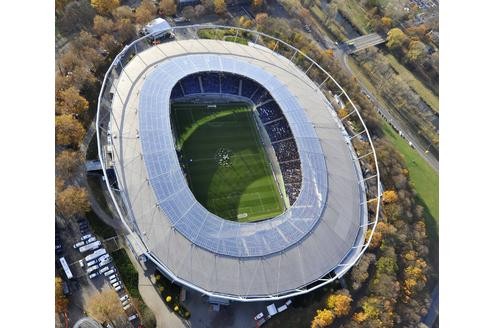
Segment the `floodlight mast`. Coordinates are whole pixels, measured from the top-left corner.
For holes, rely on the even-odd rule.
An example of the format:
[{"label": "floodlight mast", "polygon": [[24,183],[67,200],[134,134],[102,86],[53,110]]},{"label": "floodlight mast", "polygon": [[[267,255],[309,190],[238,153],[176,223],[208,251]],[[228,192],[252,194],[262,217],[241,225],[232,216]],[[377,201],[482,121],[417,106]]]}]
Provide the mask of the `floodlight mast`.
[{"label": "floodlight mast", "polygon": [[[366,242],[362,245],[359,253],[352,256],[351,260],[346,262],[347,257],[356,246],[352,247],[337,267],[344,267],[333,277],[325,278],[328,274],[291,291],[273,295],[249,296],[222,294],[205,290],[177,276],[162,263],[154,257],[143,240],[131,211],[128,196],[126,190],[120,190],[119,198],[124,204],[127,213],[124,213],[111,185],[107,172],[113,165],[107,158],[108,154],[104,150],[105,146],[114,147],[112,135],[109,136],[109,127],[111,120],[106,121],[109,116],[114,119],[111,106],[113,100],[111,95],[115,79],[119,77],[117,65],[121,65],[121,69],[127,77],[122,60],[133,53],[139,57],[138,45],[142,46],[141,52],[151,47],[145,42],[154,35],[149,34],[139,38],[127,45],[123,49],[113,60],[104,77],[98,99],[96,118],[96,132],[98,152],[98,157],[101,163],[106,186],[119,217],[131,237],[127,239],[137,255],[144,254],[174,281],[209,296],[218,297],[229,300],[246,302],[276,300],[304,294],[328,284],[344,275],[360,258],[369,246],[379,218],[382,191],[377,157],[370,133],[359,111],[344,89],[331,75],[316,62],[298,49],[282,40],[258,31],[237,27],[218,25],[197,24],[186,26],[177,26],[169,28],[170,32],[193,30],[193,36],[187,34],[181,35],[181,39],[193,38],[199,40],[198,30],[205,29],[235,30],[235,42],[239,37],[239,33],[246,33],[255,36],[254,44],[258,45],[259,39],[267,39],[275,42],[273,49],[266,49],[286,58],[306,74],[312,69],[316,68],[325,76],[324,80],[316,85],[327,98],[328,96],[325,87],[330,80],[338,89],[352,107],[352,111],[340,119],[341,124],[351,117],[356,117],[364,129],[347,140],[353,155],[353,161],[358,169],[362,159],[373,155],[373,163],[374,174],[360,180],[361,186],[365,192],[370,193],[360,205],[366,210],[369,203],[375,203],[374,220],[359,228],[364,228],[372,225],[370,234]],[[352,143],[353,138],[365,134],[371,150],[363,155],[357,156]],[[274,51],[280,49],[280,44],[294,51],[290,57],[286,57],[283,53]],[[375,193],[373,196],[371,188],[366,188],[365,181],[374,180],[376,187]],[[308,67],[304,67],[293,60],[297,57],[310,62]],[[115,174],[118,184],[122,187],[122,181],[118,174]],[[121,96],[115,88],[119,100],[123,103]],[[106,136],[106,140],[102,140],[102,136]]]}]

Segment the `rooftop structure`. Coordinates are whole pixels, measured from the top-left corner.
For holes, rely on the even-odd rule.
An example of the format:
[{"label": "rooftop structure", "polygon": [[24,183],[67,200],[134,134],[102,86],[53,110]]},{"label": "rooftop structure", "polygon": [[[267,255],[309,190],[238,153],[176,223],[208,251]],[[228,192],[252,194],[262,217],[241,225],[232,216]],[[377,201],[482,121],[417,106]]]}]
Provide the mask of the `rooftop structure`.
[{"label": "rooftop structure", "polygon": [[[99,140],[101,163],[113,165],[119,184],[119,193],[113,198],[137,248],[139,255],[145,255],[173,280],[210,296],[246,301],[283,298],[309,291],[342,275],[352,266],[368,245],[364,235],[371,224],[373,229],[377,221],[368,221],[367,181],[378,178],[378,174],[363,177],[360,161],[362,154],[357,154],[352,145],[355,136],[350,136],[320,88],[326,81],[316,83],[306,75],[313,65],[304,72],[289,59],[265,47],[223,41],[186,38],[161,44],[138,52],[120,54],[110,69],[115,80],[108,86],[104,85],[100,98],[113,95],[107,107],[107,116],[99,109],[99,128],[104,127],[106,146]],[[170,98],[172,89],[183,77],[199,72],[228,72],[254,80],[265,88],[281,109],[291,129],[301,160],[302,183],[299,195],[290,208],[273,219],[250,223],[242,223],[226,221],[207,211],[194,197],[184,177],[175,151],[170,119]]]}]

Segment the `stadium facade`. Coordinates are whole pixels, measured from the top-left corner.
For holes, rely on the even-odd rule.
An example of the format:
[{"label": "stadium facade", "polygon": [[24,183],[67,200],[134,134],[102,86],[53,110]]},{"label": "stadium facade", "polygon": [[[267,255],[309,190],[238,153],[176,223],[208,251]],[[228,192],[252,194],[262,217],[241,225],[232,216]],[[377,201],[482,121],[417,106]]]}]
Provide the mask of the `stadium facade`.
[{"label": "stadium facade", "polygon": [[[117,56],[106,74],[98,103],[97,128],[99,155],[109,190],[119,215],[129,232],[128,239],[136,256],[145,256],[174,281],[210,296],[239,301],[252,301],[280,299],[309,292],[340,277],[352,267],[367,248],[377,222],[381,194],[376,156],[369,133],[359,113],[340,86],[320,66],[298,50],[278,39],[253,31],[208,25],[202,26],[175,27],[176,39],[152,46],[148,44],[146,37],[137,40],[128,46]],[[170,117],[170,97],[198,97],[209,92],[245,98],[268,123],[273,112],[264,105],[272,101],[289,126],[277,126],[272,135],[273,144],[291,138],[297,149],[296,159],[300,166],[301,177],[290,207],[282,214],[269,220],[247,223],[227,221],[206,210],[195,198],[188,186],[176,153]],[[199,38],[197,30],[215,28],[236,32],[232,42]],[[222,73],[235,77],[233,82],[217,87],[211,77]],[[352,109],[341,122],[334,107],[342,103]],[[255,96],[255,90],[248,91],[249,80],[264,89],[264,98]],[[251,41],[245,45],[234,42],[240,36]],[[265,46],[270,41],[276,45],[271,50]],[[112,182],[108,172],[114,173],[116,181]]]}]

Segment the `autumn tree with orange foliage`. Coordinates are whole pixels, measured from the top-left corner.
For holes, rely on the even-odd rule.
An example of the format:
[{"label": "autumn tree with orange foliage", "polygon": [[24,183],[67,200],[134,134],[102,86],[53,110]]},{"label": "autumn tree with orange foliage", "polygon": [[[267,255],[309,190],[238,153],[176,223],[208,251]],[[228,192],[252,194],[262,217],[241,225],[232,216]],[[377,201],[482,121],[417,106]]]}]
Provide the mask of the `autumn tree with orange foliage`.
[{"label": "autumn tree with orange foliage", "polygon": [[327,305],[329,310],[337,317],[341,317],[349,314],[351,308],[352,298],[347,290],[342,290],[334,294],[331,294],[327,299]]},{"label": "autumn tree with orange foliage", "polygon": [[79,151],[65,150],[57,154],[55,163],[56,165],[56,171],[57,175],[63,179],[67,179],[73,175],[77,172],[77,168],[83,164],[84,160],[84,155]]},{"label": "autumn tree with orange foliage", "polygon": [[163,12],[166,16],[171,16],[176,14],[177,6],[175,2],[175,0],[161,0],[159,6],[159,7]]},{"label": "autumn tree with orange foliage", "polygon": [[86,111],[89,107],[89,102],[82,95],[81,97],[79,90],[72,86],[64,90],[59,91],[58,98],[56,105],[56,110],[57,114],[81,114]]},{"label": "autumn tree with orange foliage", "polygon": [[79,144],[82,140],[85,134],[85,130],[81,123],[77,120],[71,115],[67,114],[62,114],[64,115],[56,116],[55,121],[56,143],[59,145],[75,145]]},{"label": "autumn tree with orange foliage", "polygon": [[151,21],[156,15],[156,7],[153,1],[149,0],[143,0],[138,8],[136,9],[135,14],[136,22],[139,24],[143,25]]},{"label": "autumn tree with orange foliage", "polygon": [[335,318],[335,316],[330,310],[326,309],[322,310],[317,310],[317,314],[316,315],[311,323],[311,328],[322,328],[330,326],[333,322]]},{"label": "autumn tree with orange foliage", "polygon": [[398,196],[396,192],[393,190],[388,190],[384,192],[382,196],[382,199],[385,204],[392,203],[396,202],[398,200]]},{"label": "autumn tree with orange foliage", "polygon": [[257,9],[260,8],[263,4],[263,0],[252,0],[251,6],[252,4],[253,9]]},{"label": "autumn tree with orange foliage", "polygon": [[76,215],[83,215],[90,210],[90,205],[87,192],[85,188],[78,187],[74,186],[69,186],[56,194],[56,207],[59,213],[65,217],[72,217]]},{"label": "autumn tree with orange foliage", "polygon": [[226,11],[226,5],[225,0],[214,0],[214,10],[217,15],[224,15]]},{"label": "autumn tree with orange foliage", "polygon": [[88,314],[100,322],[110,321],[115,328],[120,320],[125,314],[120,301],[117,294],[114,290],[109,288],[105,288],[101,293],[97,293],[87,300],[84,307]]},{"label": "autumn tree with orange foliage", "polygon": [[118,7],[119,7],[120,3],[120,0],[91,0],[91,4],[99,14],[107,14]]}]

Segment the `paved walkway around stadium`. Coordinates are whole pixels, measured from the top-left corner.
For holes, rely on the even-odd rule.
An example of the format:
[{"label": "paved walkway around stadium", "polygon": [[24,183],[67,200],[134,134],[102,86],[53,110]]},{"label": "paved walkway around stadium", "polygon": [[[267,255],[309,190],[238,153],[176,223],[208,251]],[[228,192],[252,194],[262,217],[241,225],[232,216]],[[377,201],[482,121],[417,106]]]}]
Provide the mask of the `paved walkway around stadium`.
[{"label": "paved walkway around stadium", "polygon": [[142,298],[147,305],[155,315],[156,319],[156,328],[177,328],[188,327],[177,315],[168,309],[153,286],[154,279],[153,275],[154,269],[150,268],[143,268],[140,262],[138,262],[131,252],[126,249],[128,256],[136,269],[137,269],[139,277],[138,288]]}]

